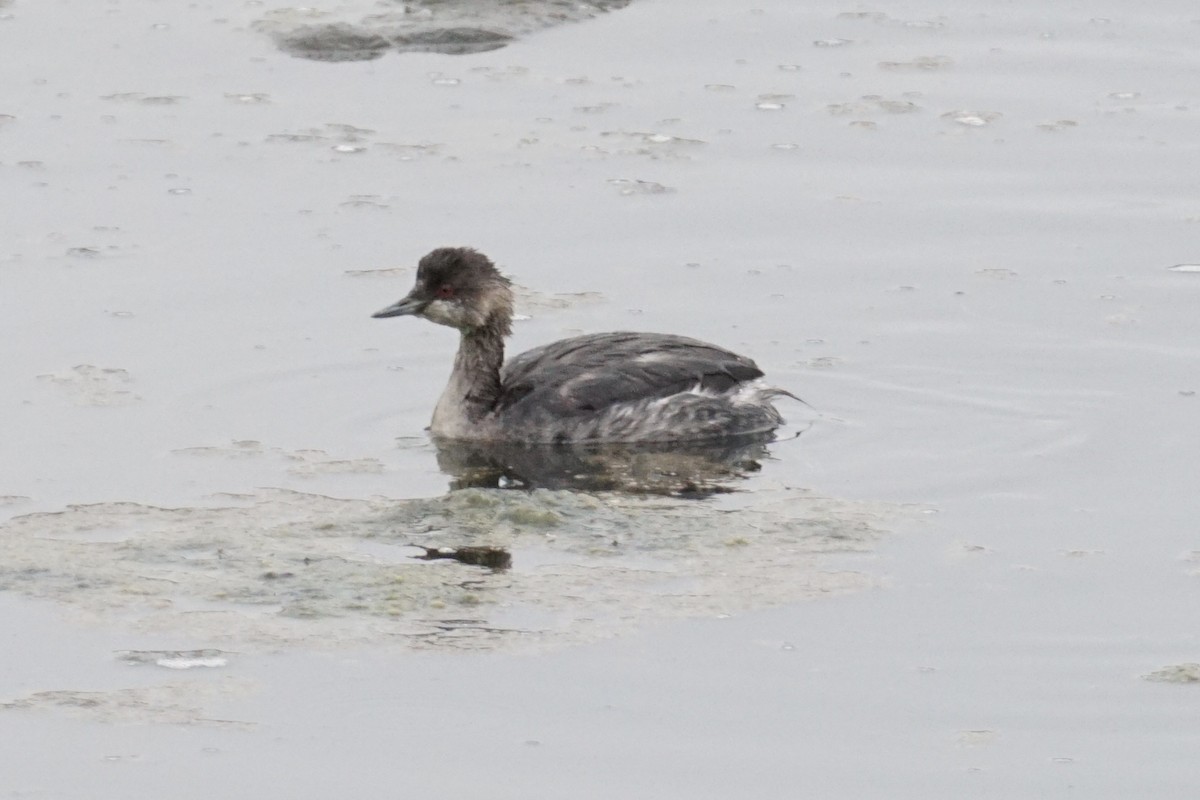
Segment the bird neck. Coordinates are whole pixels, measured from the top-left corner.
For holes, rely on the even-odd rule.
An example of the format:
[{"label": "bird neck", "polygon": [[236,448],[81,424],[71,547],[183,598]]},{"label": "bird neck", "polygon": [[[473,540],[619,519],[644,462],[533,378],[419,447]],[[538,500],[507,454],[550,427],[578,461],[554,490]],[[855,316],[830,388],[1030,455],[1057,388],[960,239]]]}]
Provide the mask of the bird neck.
[{"label": "bird neck", "polygon": [[462,331],[459,347],[449,381],[435,409],[431,429],[435,435],[451,438],[468,438],[472,429],[494,408],[500,393],[500,370],[504,356],[503,335],[496,329],[486,326]]},{"label": "bird neck", "polygon": [[452,375],[465,390],[463,398],[467,405],[480,407],[484,410],[491,410],[500,394],[500,372],[504,357],[504,344],[503,335],[489,326],[462,333]]}]

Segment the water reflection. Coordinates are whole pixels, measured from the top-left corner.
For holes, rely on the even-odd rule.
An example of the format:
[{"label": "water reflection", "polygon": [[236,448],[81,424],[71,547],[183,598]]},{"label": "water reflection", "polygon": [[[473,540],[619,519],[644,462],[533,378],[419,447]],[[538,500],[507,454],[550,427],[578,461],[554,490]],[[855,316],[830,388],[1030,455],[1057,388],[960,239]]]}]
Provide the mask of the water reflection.
[{"label": "water reflection", "polygon": [[451,489],[476,488],[563,489],[622,492],[698,498],[735,490],[736,482],[761,469],[760,461],[768,456],[767,444],[774,440],[771,434],[698,442],[642,444],[530,445],[436,441],[439,468],[453,477]]}]

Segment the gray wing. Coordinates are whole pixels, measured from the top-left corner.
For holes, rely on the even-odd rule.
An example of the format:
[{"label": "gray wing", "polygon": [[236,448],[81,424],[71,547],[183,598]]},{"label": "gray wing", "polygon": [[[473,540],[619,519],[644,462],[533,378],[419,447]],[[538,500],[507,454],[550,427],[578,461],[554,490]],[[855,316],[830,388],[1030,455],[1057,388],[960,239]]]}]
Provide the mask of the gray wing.
[{"label": "gray wing", "polygon": [[763,375],[752,360],[715,346],[690,338],[668,334],[617,332],[574,337],[530,350],[515,357],[503,366],[497,410],[513,407],[564,414],[596,412],[620,403],[667,396],[698,386],[714,392],[726,391]]}]

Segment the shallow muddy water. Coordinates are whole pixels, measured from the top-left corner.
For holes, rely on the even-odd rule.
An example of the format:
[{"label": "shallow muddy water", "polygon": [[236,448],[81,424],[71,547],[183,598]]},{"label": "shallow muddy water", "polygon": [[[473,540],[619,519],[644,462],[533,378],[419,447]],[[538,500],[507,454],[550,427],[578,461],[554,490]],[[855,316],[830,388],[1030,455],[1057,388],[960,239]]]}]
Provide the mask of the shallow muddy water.
[{"label": "shallow muddy water", "polygon": [[[0,3],[0,201],[6,223],[0,243],[0,584],[2,787],[14,797],[460,795],[484,789],[497,797],[986,796],[1193,798],[1197,783],[1200,548],[1196,442],[1200,440],[1200,207],[1196,187],[1200,13],[1189,3],[851,5],[844,2],[489,4],[355,2],[305,8],[266,4]],[[535,466],[493,471],[474,454],[439,452],[423,434],[453,357],[454,333],[419,321],[368,318],[410,288],[415,260],[434,246],[463,244],[487,251],[521,287],[512,353],[578,332],[638,328],[697,336],[746,354],[812,406],[784,405],[789,437],[700,482],[666,480],[694,467],[631,459],[616,492],[523,480]],[[430,548],[490,547],[512,556],[508,570],[421,557]]]}]

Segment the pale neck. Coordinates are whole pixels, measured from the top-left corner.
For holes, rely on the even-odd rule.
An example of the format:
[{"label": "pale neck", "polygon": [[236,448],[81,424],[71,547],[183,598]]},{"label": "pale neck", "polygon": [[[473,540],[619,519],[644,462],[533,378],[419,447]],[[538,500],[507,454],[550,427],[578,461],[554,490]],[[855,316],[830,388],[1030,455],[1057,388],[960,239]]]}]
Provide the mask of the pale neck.
[{"label": "pale neck", "polygon": [[494,407],[500,393],[500,371],[504,357],[504,341],[500,332],[485,327],[462,333],[448,389],[452,389],[470,419],[477,419]]}]

